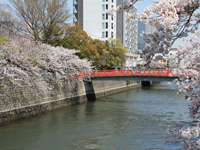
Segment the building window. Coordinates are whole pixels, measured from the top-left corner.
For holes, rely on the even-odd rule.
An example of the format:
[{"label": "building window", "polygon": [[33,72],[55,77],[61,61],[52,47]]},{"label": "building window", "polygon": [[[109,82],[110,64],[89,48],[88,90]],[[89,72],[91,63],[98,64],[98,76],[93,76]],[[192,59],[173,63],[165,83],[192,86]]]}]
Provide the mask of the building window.
[{"label": "building window", "polygon": [[111,17],[111,20],[113,20],[113,14]]},{"label": "building window", "polygon": [[105,1],[108,2],[108,0]]},{"label": "building window", "polygon": [[105,0],[102,0],[102,2],[105,2]]},{"label": "building window", "polygon": [[102,5],[102,11],[105,11],[105,5]]},{"label": "building window", "polygon": [[108,31],[106,31],[106,37],[108,37]]},{"label": "building window", "polygon": [[108,22],[106,22],[106,30],[108,27]]},{"label": "building window", "polygon": [[108,9],[108,4],[106,4],[106,9]]},{"label": "building window", "polygon": [[102,38],[106,37],[105,36],[105,32],[102,32]]},{"label": "building window", "polygon": [[112,4],[113,2],[113,0],[112,0]]},{"label": "building window", "polygon": [[105,14],[102,14],[102,20],[105,20]]},{"label": "building window", "polygon": [[105,23],[102,23],[102,29],[105,29]]},{"label": "building window", "polygon": [[106,21],[108,18],[108,14],[106,12]]},{"label": "building window", "polygon": [[111,23],[111,29],[113,29],[113,23]]},{"label": "building window", "polygon": [[113,32],[111,32],[111,36],[113,39]]}]

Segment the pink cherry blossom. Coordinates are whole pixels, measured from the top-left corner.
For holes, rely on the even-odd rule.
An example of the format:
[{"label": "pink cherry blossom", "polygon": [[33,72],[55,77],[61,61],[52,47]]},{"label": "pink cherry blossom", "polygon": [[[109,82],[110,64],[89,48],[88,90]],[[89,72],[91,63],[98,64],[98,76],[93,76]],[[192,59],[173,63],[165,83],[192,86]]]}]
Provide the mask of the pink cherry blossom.
[{"label": "pink cherry blossom", "polygon": [[71,74],[74,73],[80,74],[78,73],[91,70],[91,63],[85,59],[80,59],[74,54],[78,51],[66,49],[62,47],[53,47],[49,45],[34,41],[28,39],[20,36],[16,36],[9,41],[4,44],[6,45],[0,44],[0,66],[1,80],[0,84],[7,86],[11,84],[20,86],[23,84],[27,84],[31,86],[36,86],[37,88],[33,88],[32,91],[34,95],[38,96],[44,93],[52,93],[53,85],[49,82],[50,80],[59,84],[62,85],[62,79],[64,78],[68,85],[74,87],[78,79],[71,80]]}]

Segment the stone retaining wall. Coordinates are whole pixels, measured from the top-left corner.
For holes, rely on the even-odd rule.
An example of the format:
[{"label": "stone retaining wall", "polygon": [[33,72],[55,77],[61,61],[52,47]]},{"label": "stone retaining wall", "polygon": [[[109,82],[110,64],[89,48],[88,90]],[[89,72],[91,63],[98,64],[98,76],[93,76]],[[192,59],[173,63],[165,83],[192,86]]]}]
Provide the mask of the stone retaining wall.
[{"label": "stone retaining wall", "polygon": [[[19,87],[13,86],[8,88],[0,87],[0,125],[3,125],[13,121],[43,113],[54,110],[59,108],[82,103],[87,101],[88,99],[86,95],[85,88],[83,82],[81,82],[73,89],[68,88],[68,86],[64,84],[65,85],[61,87],[57,85],[55,85],[55,90],[54,88],[55,93],[52,95],[44,95],[43,98],[36,98],[31,94],[30,90],[31,86],[25,86]],[[93,81],[92,84],[93,82],[94,91],[96,98],[98,98],[112,94],[117,93],[133,88],[140,87],[140,83],[133,83],[129,85],[126,85],[126,81]]]}]

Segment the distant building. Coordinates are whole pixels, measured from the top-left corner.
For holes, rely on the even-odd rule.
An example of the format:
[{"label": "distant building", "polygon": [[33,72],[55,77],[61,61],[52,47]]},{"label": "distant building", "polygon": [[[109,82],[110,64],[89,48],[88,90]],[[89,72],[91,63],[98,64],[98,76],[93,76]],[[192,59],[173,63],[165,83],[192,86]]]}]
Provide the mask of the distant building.
[{"label": "distant building", "polygon": [[140,50],[143,50],[145,47],[145,43],[141,35],[142,32],[147,33],[154,33],[152,32],[156,30],[156,28],[148,24],[146,24],[142,23],[139,19],[138,21],[138,47],[136,47]]},{"label": "distant building", "polygon": [[[124,30],[123,35],[124,33],[123,38],[123,44],[126,48],[127,49],[126,58],[126,62],[125,66],[128,68],[136,67],[137,63],[137,58],[140,56],[137,54],[135,54],[135,52],[137,49],[137,21],[132,22],[128,21],[127,20],[126,16],[127,14],[128,13],[124,12],[124,19],[125,17],[124,21],[123,32]],[[137,14],[137,9],[135,6],[134,9],[133,9],[128,12],[132,13]]]},{"label": "distant building", "polygon": [[[173,55],[171,56],[176,56],[178,53],[178,49],[176,48],[171,48],[171,51],[170,49],[168,56],[167,54],[168,59],[168,63],[169,67],[171,64],[172,66],[170,56]],[[176,62],[178,66],[179,61],[178,63],[178,58],[176,61]],[[183,61],[183,60],[182,59],[182,61]]]},{"label": "distant building", "polygon": [[167,64],[167,60],[163,60],[165,59],[161,60],[158,60],[158,63],[163,65],[166,66]]},{"label": "distant building", "polygon": [[[131,67],[136,66],[137,55],[133,53],[135,52],[133,51],[137,49],[137,21],[131,22],[127,22],[126,12],[120,13],[115,13],[111,16],[106,13],[106,9],[115,8],[119,5],[121,5],[123,1],[124,0],[74,0],[73,7],[74,5],[73,14],[73,21],[74,23],[79,22],[79,23],[84,31],[86,31],[88,35],[92,37],[94,39],[99,39],[103,41],[105,41],[111,38],[115,39],[118,38],[120,39],[124,47],[126,47],[127,51],[126,58],[126,67]],[[137,14],[137,8],[135,7],[130,11],[133,13]]]},{"label": "distant building", "polygon": [[178,49],[176,48],[171,48],[171,50],[170,50],[168,55],[176,55],[178,53]]},{"label": "distant building", "polygon": [[140,21],[138,21],[138,47],[136,47],[140,50],[143,50],[145,46],[145,43],[142,37],[142,36],[139,35],[142,33],[143,30],[145,33],[146,28],[145,27],[146,25]]},{"label": "distant building", "polygon": [[[176,48],[171,48],[171,50],[170,50],[168,55],[163,56],[163,54],[159,53],[155,54],[153,60],[160,58],[157,56],[161,56],[162,58],[163,59],[159,59],[158,63],[167,65],[171,66],[171,56],[170,58],[171,55],[176,56],[177,52],[178,54],[178,49]],[[176,62],[178,66],[178,59]]]}]

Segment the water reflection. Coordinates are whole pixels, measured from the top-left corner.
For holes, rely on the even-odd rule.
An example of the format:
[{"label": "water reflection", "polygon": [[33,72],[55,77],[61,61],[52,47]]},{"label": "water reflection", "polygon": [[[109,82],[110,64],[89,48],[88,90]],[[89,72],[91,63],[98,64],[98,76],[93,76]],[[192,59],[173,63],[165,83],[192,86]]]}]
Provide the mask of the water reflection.
[{"label": "water reflection", "polygon": [[23,150],[27,149],[34,150],[74,149],[96,149],[94,150],[114,149],[118,150],[125,149],[138,149],[142,150],[149,149],[176,149],[181,148],[181,145],[177,139],[169,136],[166,132],[167,128],[186,125],[192,121],[188,114],[187,106],[187,102],[183,99],[183,95],[176,95],[176,87],[172,87],[164,83],[162,83],[149,88],[139,88],[106,97],[93,102],[89,102],[61,109],[45,114],[39,115],[35,117],[15,122],[5,126],[0,127],[0,149],[6,150],[7,149]]}]

